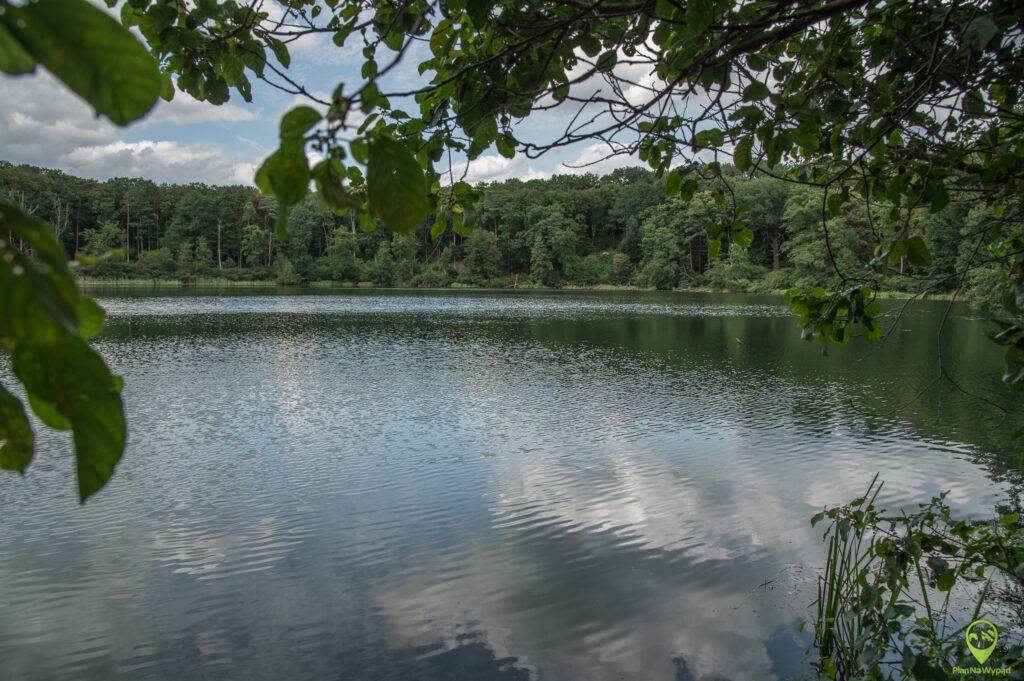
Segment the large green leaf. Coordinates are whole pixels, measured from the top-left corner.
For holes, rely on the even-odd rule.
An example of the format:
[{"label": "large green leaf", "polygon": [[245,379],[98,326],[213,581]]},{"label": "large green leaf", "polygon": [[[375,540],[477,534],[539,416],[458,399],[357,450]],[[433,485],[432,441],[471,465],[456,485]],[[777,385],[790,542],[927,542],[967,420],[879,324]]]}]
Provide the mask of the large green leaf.
[{"label": "large green leaf", "polygon": [[906,247],[908,259],[911,264],[917,266],[930,266],[932,262],[931,254],[923,238],[919,236],[914,236],[906,241]]},{"label": "large green leaf", "polygon": [[34,344],[17,348],[13,354],[12,366],[15,374],[23,383],[30,394],[50,405],[71,425],[75,446],[80,500],[83,501],[100,489],[108,480],[121,457],[125,445],[126,429],[120,393],[121,381],[110,373],[101,357],[80,337],[68,335],[51,342]]},{"label": "large green leaf", "polygon": [[318,123],[322,117],[316,110],[308,106],[303,105],[291,109],[282,119],[280,123],[280,138],[283,140],[301,140],[307,131]]},{"label": "large green leaf", "polygon": [[377,137],[370,140],[367,170],[367,193],[371,211],[391,230],[397,233],[411,232],[427,215],[430,208],[427,183],[423,172],[412,153],[401,144],[388,137]]},{"label": "large green leaf", "polygon": [[308,162],[304,152],[304,147],[301,141],[284,141],[279,149],[267,159],[264,165],[257,174],[258,178],[262,172],[275,196],[285,205],[292,205],[299,201],[307,194],[310,177]]},{"label": "large green leaf", "polygon": [[22,474],[32,458],[34,437],[22,403],[2,386],[0,386],[0,469],[15,470]]},{"label": "large green leaf", "polygon": [[0,240],[0,336],[12,343],[62,333],[77,333],[79,328],[78,310],[80,297],[66,264],[66,257],[45,225],[27,216],[14,206],[0,200],[0,234],[10,234],[32,248],[35,258]]},{"label": "large green leaf", "polygon": [[765,99],[770,95],[770,91],[767,85],[761,81],[753,81],[745,87],[743,93],[743,101],[759,101]]},{"label": "large green leaf", "polygon": [[123,125],[142,116],[153,107],[161,91],[162,80],[155,60],[141,43],[112,17],[85,0],[38,0],[14,7],[8,5],[0,20],[25,51],[101,113],[117,124]]},{"label": "large green leaf", "polygon": [[752,157],[752,151],[753,137],[746,136],[737,143],[734,153],[734,164],[737,170],[744,172],[749,171],[753,164]]},{"label": "large green leaf", "polygon": [[0,71],[12,75],[27,73],[34,69],[36,61],[9,32],[0,22]]},{"label": "large green leaf", "polygon": [[[45,225],[25,215],[15,207],[0,201],[0,233],[13,235],[20,243],[30,247],[34,256],[13,247],[10,240],[0,241],[0,342],[9,350],[15,375],[22,383],[33,410],[45,424],[58,429],[72,429],[76,453],[80,500],[84,500],[103,486],[123,452],[125,440],[125,424],[120,396],[121,380],[111,374],[100,356],[83,339],[100,331],[104,313],[96,303],[78,293],[61,248]],[[22,471],[31,459],[32,433],[20,401],[5,392],[0,393],[0,467]]]},{"label": "large green leaf", "polygon": [[686,33],[691,36],[696,36],[705,32],[714,18],[714,6],[712,0],[690,0],[686,5]]}]

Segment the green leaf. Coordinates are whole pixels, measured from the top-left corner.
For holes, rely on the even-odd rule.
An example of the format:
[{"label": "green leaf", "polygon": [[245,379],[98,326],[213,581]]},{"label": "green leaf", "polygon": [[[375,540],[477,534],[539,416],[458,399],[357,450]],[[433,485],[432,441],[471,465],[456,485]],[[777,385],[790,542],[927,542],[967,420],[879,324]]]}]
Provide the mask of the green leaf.
[{"label": "green leaf", "polygon": [[693,197],[699,187],[698,179],[691,177],[684,181],[680,189],[680,196],[684,202],[689,202]]},{"label": "green leaf", "polygon": [[0,386],[0,469],[12,470],[23,473],[33,457],[34,436],[22,403],[2,386]]},{"label": "green leaf", "polygon": [[275,223],[275,236],[280,240],[285,242],[290,240],[290,235],[287,229],[287,225],[288,205],[281,205],[279,211],[277,219]]},{"label": "green leaf", "polygon": [[155,60],[141,43],[112,17],[86,0],[39,0],[28,4],[7,7],[0,20],[26,51],[72,90],[116,124],[123,125],[142,116],[152,108],[161,92],[162,80]]},{"label": "green leaf", "polygon": [[753,136],[745,136],[736,146],[734,153],[734,164],[737,170],[744,172],[749,171],[752,167],[752,156]]},{"label": "green leaf", "polygon": [[279,63],[287,69],[290,65],[290,54],[285,44],[276,38],[268,37],[267,41]]},{"label": "green leaf", "polygon": [[761,53],[750,53],[746,55],[747,64],[753,71],[763,71],[767,69],[768,65],[767,59]]},{"label": "green leaf", "polygon": [[842,207],[846,200],[846,196],[841,192],[832,192],[828,197],[826,202],[828,211],[832,217],[838,216]]},{"label": "green leaf", "polygon": [[105,312],[102,307],[90,298],[83,296],[78,301],[77,308],[77,312],[79,323],[79,332],[85,338],[90,338],[98,334],[102,329],[105,316]]},{"label": "green leaf", "polygon": [[609,72],[614,68],[617,63],[617,53],[614,49],[605,51],[598,59],[596,65],[597,70],[603,72]]},{"label": "green leaf", "polygon": [[317,124],[322,118],[321,114],[311,107],[303,105],[292,109],[280,120],[280,139],[285,140],[302,140],[306,132]]},{"label": "green leaf", "polygon": [[257,170],[254,177],[254,182],[261,193],[265,195],[271,195],[273,191],[270,185],[267,173],[267,162],[264,162]]},{"label": "green leaf", "polygon": [[389,137],[379,136],[371,139],[369,143],[369,156],[367,166],[367,192],[370,209],[394,233],[410,233],[426,216],[430,208],[427,183],[423,171],[413,155],[406,147]]},{"label": "green leaf", "polygon": [[907,255],[910,264],[917,266],[930,266],[932,263],[932,257],[924,240],[921,236],[915,236],[905,240]]},{"label": "green leaf", "polygon": [[593,57],[597,56],[601,49],[601,41],[595,36],[589,32],[580,36],[580,46],[588,57]]},{"label": "green leaf", "polygon": [[443,211],[439,211],[431,228],[431,238],[435,241],[444,233],[447,227],[447,222],[446,215]]},{"label": "green leaf", "polygon": [[162,73],[161,78],[162,80],[161,85],[160,98],[169,102],[173,100],[175,93],[175,88],[171,71]]},{"label": "green leaf", "polygon": [[744,227],[739,229],[734,229],[731,234],[734,243],[743,248],[747,248],[752,244],[754,233],[748,228]]},{"label": "green leaf", "polygon": [[0,201],[0,234],[10,233],[33,250],[34,259],[9,246],[0,245],[0,307],[0,338],[7,337],[15,342],[32,341],[40,337],[50,337],[62,333],[77,334],[79,329],[78,310],[79,295],[67,265],[65,254],[46,225],[25,215],[15,207]]},{"label": "green leaf", "polygon": [[338,215],[343,215],[351,210],[360,208],[364,202],[343,185],[341,177],[338,173],[333,161],[329,159],[317,164],[312,173],[316,181],[317,190],[324,203]]},{"label": "green leaf", "polygon": [[306,195],[310,178],[309,173],[308,162],[301,142],[283,142],[281,147],[265,161],[264,166],[265,177],[275,196],[285,205],[291,205],[297,203]]},{"label": "green leaf", "polygon": [[0,22],[0,71],[12,75],[28,73],[34,69],[36,60],[29,54],[25,50],[9,31]]},{"label": "green leaf", "polygon": [[686,5],[686,33],[690,36],[696,36],[704,33],[712,22],[714,17],[713,6],[713,0],[690,0]]},{"label": "green leaf", "polygon": [[939,212],[949,205],[950,201],[950,197],[945,184],[941,182],[936,182],[932,189],[932,197],[930,203],[930,212]]},{"label": "green leaf", "polygon": [[71,422],[62,415],[54,404],[45,401],[37,397],[29,395],[29,403],[32,410],[42,421],[45,425],[57,430],[68,430],[72,427]]},{"label": "green leaf", "polygon": [[349,146],[350,152],[355,160],[364,165],[368,162],[369,156],[367,140],[361,137],[351,141]]},{"label": "green leaf", "polygon": [[760,101],[765,99],[770,95],[770,91],[768,87],[764,82],[758,81],[753,81],[744,89],[742,95],[743,101]]},{"label": "green leaf", "polygon": [[376,227],[376,224],[373,217],[368,209],[363,209],[360,214],[360,229],[365,232],[369,233],[375,231]]},{"label": "green leaf", "polygon": [[489,10],[491,3],[486,0],[469,0],[466,4],[466,11],[473,23],[478,28],[483,28],[487,23],[489,16]]},{"label": "green leaf", "polygon": [[722,146],[725,140],[723,132],[717,128],[710,128],[699,131],[694,138],[694,144],[700,148],[718,148]]},{"label": "green leaf", "polygon": [[679,192],[682,179],[678,170],[671,170],[666,179],[666,193],[668,196],[672,196]]},{"label": "green leaf", "polygon": [[385,99],[380,94],[379,90],[376,84],[371,82],[364,87],[361,94],[361,110],[367,115]]},{"label": "green leaf", "polygon": [[937,585],[940,591],[947,592],[951,590],[955,584],[956,580],[956,573],[953,569],[948,569],[937,573],[936,577]]},{"label": "green leaf", "polygon": [[497,136],[495,141],[499,153],[506,158],[512,159],[515,155],[515,139],[508,133],[502,133]]},{"label": "green leaf", "polygon": [[120,393],[121,381],[110,373],[101,357],[79,337],[67,335],[48,342],[18,348],[13,354],[12,368],[32,397],[51,404],[71,424],[75,446],[80,500],[84,501],[106,483],[122,455],[125,443],[126,429]]},{"label": "green leaf", "polygon": [[721,241],[718,239],[708,239],[708,259],[712,261],[717,258],[721,248]]},{"label": "green leaf", "polygon": [[970,21],[965,31],[965,35],[971,38],[979,49],[985,48],[992,39],[999,31],[998,27],[992,19],[991,16],[986,14],[975,18]]}]

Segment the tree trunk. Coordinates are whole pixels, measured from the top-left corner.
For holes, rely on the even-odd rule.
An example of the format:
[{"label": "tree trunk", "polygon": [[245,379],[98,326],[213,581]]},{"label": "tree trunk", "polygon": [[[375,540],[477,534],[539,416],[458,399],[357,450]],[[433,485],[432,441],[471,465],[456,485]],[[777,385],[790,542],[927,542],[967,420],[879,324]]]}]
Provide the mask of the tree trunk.
[{"label": "tree trunk", "polygon": [[781,234],[780,236],[777,232],[773,237],[771,242],[772,254],[772,270],[776,271],[780,269]]},{"label": "tree trunk", "polygon": [[222,269],[221,243],[221,222],[222,221],[218,220],[217,225],[217,251],[218,269]]},{"label": "tree trunk", "polygon": [[126,204],[127,213],[126,211],[125,239],[125,251],[126,261],[130,261],[130,200]]}]

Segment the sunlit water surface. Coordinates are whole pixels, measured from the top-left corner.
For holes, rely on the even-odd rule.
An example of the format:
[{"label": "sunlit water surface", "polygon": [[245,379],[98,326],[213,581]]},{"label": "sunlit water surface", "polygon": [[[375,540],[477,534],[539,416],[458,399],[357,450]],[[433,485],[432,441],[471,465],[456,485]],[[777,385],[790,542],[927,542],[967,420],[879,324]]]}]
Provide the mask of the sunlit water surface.
[{"label": "sunlit water surface", "polygon": [[876,471],[886,482],[883,503],[908,506],[946,489],[959,513],[989,516],[1017,482],[1010,471],[1016,458],[1001,413],[936,378],[939,347],[947,368],[968,391],[1000,400],[1000,356],[966,308],[954,305],[942,335],[937,337],[945,303],[912,306],[886,343],[822,352],[806,343],[777,298],[637,293],[353,293],[337,295],[100,296],[110,318],[97,347],[124,380],[130,446],[110,485],[82,508],[75,504],[69,444],[62,435],[44,434],[27,477],[0,476],[0,678],[24,680],[202,679],[605,680],[787,679],[805,668],[806,638],[794,626],[806,615],[822,556],[820,533],[807,520],[820,507],[856,497]]}]

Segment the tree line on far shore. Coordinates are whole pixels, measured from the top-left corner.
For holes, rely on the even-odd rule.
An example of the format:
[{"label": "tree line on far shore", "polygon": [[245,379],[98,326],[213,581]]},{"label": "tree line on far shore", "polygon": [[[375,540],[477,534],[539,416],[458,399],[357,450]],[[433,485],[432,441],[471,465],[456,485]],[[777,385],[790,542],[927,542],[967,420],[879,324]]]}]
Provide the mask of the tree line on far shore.
[{"label": "tree line on far shore", "polygon": [[[246,186],[168,185],[128,177],[97,181],[30,166],[0,163],[0,195],[50,225],[69,256],[79,253],[83,275],[103,279],[184,279],[216,277],[232,280],[274,280],[285,285],[324,281],[354,285],[440,287],[455,285],[493,287],[630,285],[645,288],[707,288],[734,291],[775,291],[792,287],[833,286],[837,281],[832,260],[846,273],[865,269],[874,256],[876,212],[885,208],[851,202],[827,222],[828,240],[822,226],[821,192],[768,177],[728,173],[728,191],[712,180],[699,187],[690,203],[666,196],[664,181],[642,168],[621,168],[607,175],[558,175],[546,180],[511,180],[476,185],[481,196],[472,219],[475,228],[465,238],[449,229],[437,241],[430,239],[431,217],[411,234],[397,235],[383,229],[364,231],[356,214],[337,215],[311,194],[289,211],[289,241],[275,239],[276,200]],[[931,262],[924,264],[905,255],[886,277],[890,290],[947,292],[964,284],[979,302],[999,276],[995,269],[975,261],[964,279],[959,275],[969,255],[963,237],[987,216],[987,207],[965,200],[954,200],[943,212],[912,215],[912,231],[927,244]],[[706,229],[739,204],[750,206],[743,216],[749,230],[744,242],[723,243],[719,254],[710,254]]]}]

